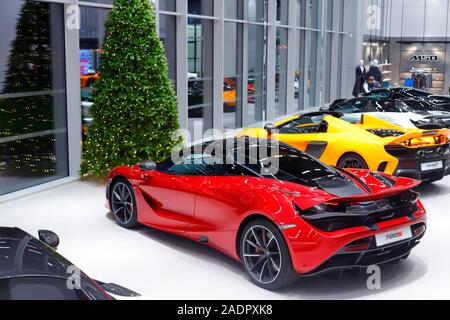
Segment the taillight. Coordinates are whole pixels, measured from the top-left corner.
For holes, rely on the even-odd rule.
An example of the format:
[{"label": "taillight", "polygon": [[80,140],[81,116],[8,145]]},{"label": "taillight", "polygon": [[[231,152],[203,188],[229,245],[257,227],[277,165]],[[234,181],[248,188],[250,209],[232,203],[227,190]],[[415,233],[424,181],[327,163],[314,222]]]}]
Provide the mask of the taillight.
[{"label": "taillight", "polygon": [[427,226],[423,225],[419,227],[414,229],[413,232],[413,237],[415,237],[425,232],[426,228],[426,227]]},{"label": "taillight", "polygon": [[332,203],[322,203],[305,210],[302,210],[299,206],[294,203],[293,205],[298,215],[303,219],[319,229],[328,232],[359,226],[364,226],[372,230],[377,230],[377,223],[402,217],[409,217],[413,214],[418,211],[420,207],[418,203],[420,194],[410,190],[384,199],[364,202]]},{"label": "taillight", "polygon": [[418,201],[420,197],[420,193],[416,192],[411,190],[412,191],[407,192],[402,194],[400,200],[404,203],[409,203],[413,204],[417,202]]}]

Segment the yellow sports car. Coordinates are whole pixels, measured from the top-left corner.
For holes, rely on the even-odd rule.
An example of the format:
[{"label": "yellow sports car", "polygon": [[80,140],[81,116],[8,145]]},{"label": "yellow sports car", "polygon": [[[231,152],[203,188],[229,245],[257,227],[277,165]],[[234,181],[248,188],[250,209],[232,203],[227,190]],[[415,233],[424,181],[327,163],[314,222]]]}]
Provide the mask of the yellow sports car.
[{"label": "yellow sports car", "polygon": [[247,129],[240,132],[237,137],[276,139],[293,146],[313,156],[330,165],[342,168],[361,168],[379,171],[394,175],[410,177],[427,182],[434,182],[450,174],[450,164],[449,129],[424,130],[414,129],[407,129],[367,114],[362,114],[360,121],[353,123],[343,120],[344,114],[336,112],[314,112],[301,115],[297,115],[275,124],[267,124],[264,129]]}]

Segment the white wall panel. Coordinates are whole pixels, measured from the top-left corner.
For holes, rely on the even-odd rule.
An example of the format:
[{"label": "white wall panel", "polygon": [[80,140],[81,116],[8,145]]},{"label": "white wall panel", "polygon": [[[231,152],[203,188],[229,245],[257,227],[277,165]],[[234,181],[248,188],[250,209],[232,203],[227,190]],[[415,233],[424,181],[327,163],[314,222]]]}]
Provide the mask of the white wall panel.
[{"label": "white wall panel", "polygon": [[427,0],[426,4],[425,27],[425,37],[445,37],[447,33],[447,11],[448,0]]}]

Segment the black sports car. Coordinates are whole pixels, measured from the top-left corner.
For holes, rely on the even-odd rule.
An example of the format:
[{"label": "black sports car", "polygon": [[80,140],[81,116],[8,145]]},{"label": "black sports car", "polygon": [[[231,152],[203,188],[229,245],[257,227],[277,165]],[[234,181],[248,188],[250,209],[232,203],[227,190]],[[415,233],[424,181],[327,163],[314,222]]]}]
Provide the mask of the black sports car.
[{"label": "black sports car", "polygon": [[434,110],[428,102],[412,98],[405,98],[397,99],[383,95],[373,94],[374,95],[360,97],[349,99],[340,99],[335,101],[328,107],[321,108],[322,110],[345,113],[357,113],[380,112],[409,113],[414,113],[423,116],[428,128],[431,124],[437,128],[446,128],[450,127],[450,112]]},{"label": "black sports car", "polygon": [[371,96],[373,95],[380,96],[391,99],[411,99],[423,104],[428,110],[435,111],[450,111],[450,96],[437,95],[430,92],[412,88],[398,87],[399,88],[381,89],[376,89],[366,95]]},{"label": "black sports car", "polygon": [[106,284],[92,279],[55,251],[59,243],[58,235],[50,231],[39,231],[39,240],[21,229],[0,227],[0,300],[110,300],[114,298],[108,292],[114,295],[130,297],[138,296],[138,294],[114,284]]}]

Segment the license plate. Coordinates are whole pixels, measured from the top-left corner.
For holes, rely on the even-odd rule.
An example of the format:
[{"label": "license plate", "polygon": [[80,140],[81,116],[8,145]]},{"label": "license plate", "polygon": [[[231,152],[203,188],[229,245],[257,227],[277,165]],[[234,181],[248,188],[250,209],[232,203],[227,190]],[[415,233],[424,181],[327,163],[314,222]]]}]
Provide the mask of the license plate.
[{"label": "license plate", "polygon": [[443,161],[434,161],[436,162],[422,163],[421,166],[421,170],[424,171],[428,171],[440,169],[443,169]]},{"label": "license plate", "polygon": [[376,241],[376,243],[378,247],[387,245],[393,243],[412,238],[412,234],[410,226],[395,230],[380,234],[375,235]]}]

